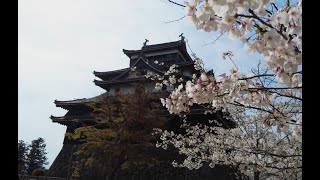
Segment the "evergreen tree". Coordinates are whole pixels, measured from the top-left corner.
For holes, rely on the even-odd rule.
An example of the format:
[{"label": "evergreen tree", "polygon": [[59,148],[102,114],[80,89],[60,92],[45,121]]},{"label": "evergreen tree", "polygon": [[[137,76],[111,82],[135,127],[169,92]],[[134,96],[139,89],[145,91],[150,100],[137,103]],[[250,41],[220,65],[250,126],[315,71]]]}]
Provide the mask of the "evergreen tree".
[{"label": "evergreen tree", "polygon": [[28,148],[29,148],[27,143],[25,141],[21,140],[19,140],[18,143],[18,159],[20,159],[24,161],[26,160],[26,157],[28,152]]},{"label": "evergreen tree", "polygon": [[46,154],[47,154],[46,150],[46,146],[45,142],[43,138],[39,137],[38,139],[32,141],[30,145],[29,146],[29,152],[26,157],[27,157],[26,163],[27,165],[27,172],[29,175],[32,174],[33,170],[40,168],[44,168],[44,165],[47,164],[47,159]]},{"label": "evergreen tree", "polygon": [[19,173],[25,174],[23,173],[25,173],[24,169],[25,171],[27,156],[29,148],[28,144],[24,141],[23,140],[19,140],[18,143],[18,153]]}]

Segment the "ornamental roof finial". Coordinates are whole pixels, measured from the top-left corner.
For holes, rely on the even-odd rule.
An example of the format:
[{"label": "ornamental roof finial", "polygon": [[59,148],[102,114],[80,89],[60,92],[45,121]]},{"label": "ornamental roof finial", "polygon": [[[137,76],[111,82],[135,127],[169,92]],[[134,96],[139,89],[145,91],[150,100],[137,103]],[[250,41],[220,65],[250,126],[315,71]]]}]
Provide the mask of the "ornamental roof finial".
[{"label": "ornamental roof finial", "polygon": [[185,37],[184,38],[183,33],[182,33],[178,36],[181,37],[181,41],[184,41]]},{"label": "ornamental roof finial", "polygon": [[146,38],[144,44],[143,42],[143,47],[146,46],[147,42],[149,42],[148,38],[147,40]]}]

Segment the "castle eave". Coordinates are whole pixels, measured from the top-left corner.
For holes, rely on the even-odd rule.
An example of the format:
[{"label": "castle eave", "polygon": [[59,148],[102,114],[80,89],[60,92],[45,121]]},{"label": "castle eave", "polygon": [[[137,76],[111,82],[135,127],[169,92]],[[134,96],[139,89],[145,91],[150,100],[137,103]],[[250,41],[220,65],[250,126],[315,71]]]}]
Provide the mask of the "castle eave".
[{"label": "castle eave", "polygon": [[108,77],[112,77],[117,76],[123,73],[124,72],[125,72],[130,68],[125,68],[121,69],[112,71],[100,72],[94,71],[93,74],[97,77],[103,80],[107,79]]},{"label": "castle eave", "polygon": [[90,122],[95,121],[94,117],[90,116],[58,116],[60,117],[56,116],[52,116],[51,114],[50,118],[52,121],[52,122],[61,124],[66,125],[70,124],[71,123],[88,122]]}]

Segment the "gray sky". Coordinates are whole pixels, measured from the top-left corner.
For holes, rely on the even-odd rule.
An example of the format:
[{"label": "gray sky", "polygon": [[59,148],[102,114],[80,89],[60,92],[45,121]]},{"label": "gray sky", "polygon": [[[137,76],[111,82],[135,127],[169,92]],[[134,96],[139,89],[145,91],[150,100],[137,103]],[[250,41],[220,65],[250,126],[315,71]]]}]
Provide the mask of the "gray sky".
[{"label": "gray sky", "polygon": [[168,3],[163,0],[123,0],[119,1],[103,0],[18,0],[18,138],[29,142],[39,137],[43,137],[47,144],[49,166],[61,150],[66,127],[51,122],[50,115],[61,116],[67,112],[63,109],[55,107],[54,100],[69,100],[81,98],[90,98],[105,91],[93,84],[94,76],[92,71],[108,71],[128,67],[129,59],[122,53],[122,49],[140,49],[145,38],[149,39],[149,44],[160,43],[179,40],[179,35],[183,32],[191,47],[192,51],[204,60],[207,67],[213,68],[218,75],[230,68],[233,63],[221,59],[221,53],[231,49],[235,53],[234,61],[243,71],[257,59],[257,55],[249,56],[242,44],[236,41],[229,40],[224,36],[213,45],[201,46],[212,41],[219,35],[196,30],[186,19],[172,23],[163,23],[166,21],[178,19],[184,15],[184,11],[181,7]]}]

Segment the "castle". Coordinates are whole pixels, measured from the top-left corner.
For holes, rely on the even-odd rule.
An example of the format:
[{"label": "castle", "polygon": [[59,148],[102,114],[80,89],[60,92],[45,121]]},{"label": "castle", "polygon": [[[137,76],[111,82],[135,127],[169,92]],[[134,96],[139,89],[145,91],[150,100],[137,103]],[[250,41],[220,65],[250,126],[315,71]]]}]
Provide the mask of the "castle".
[{"label": "castle", "polygon": [[[103,101],[105,97],[113,97],[120,93],[125,94],[132,94],[135,90],[132,83],[143,83],[146,92],[155,93],[160,92],[154,88],[155,83],[144,76],[151,74],[164,75],[170,66],[174,64],[178,65],[181,75],[186,79],[191,79],[193,74],[199,73],[194,68],[194,62],[188,53],[186,47],[186,42],[181,34],[181,40],[159,44],[147,45],[147,39],[140,50],[127,50],[123,49],[123,53],[127,55],[130,60],[129,67],[127,68],[104,72],[98,72],[94,71],[93,74],[100,80],[94,80],[94,84],[106,90],[106,92],[95,97],[64,101],[55,100],[55,105],[69,111],[63,116],[59,117],[55,116],[51,116],[52,122],[61,124],[67,126],[66,133],[73,133],[77,128],[96,124],[96,120],[90,104]],[[89,167],[81,166],[83,170],[79,170],[80,175],[80,179],[213,179],[233,179],[231,175],[234,170],[226,167],[216,167],[212,169],[204,167],[196,171],[191,171],[184,168],[172,168],[171,163],[177,154],[157,148],[149,143],[148,145],[144,144],[140,144],[128,145],[127,147],[132,149],[136,154],[147,156],[151,159],[156,159],[157,163],[150,162],[143,165],[135,162],[137,169],[130,171],[123,170],[125,162],[130,160],[130,155],[125,155],[127,159],[122,159],[121,162],[114,162],[115,157],[112,152],[104,156],[110,157],[110,162],[104,162],[107,164],[95,163]],[[49,176],[65,178],[71,178],[74,170],[73,164],[76,162],[75,152],[83,145],[65,137],[63,146],[59,154],[51,166],[48,173]],[[204,110],[199,107],[193,107],[187,115],[190,120],[196,121],[199,119],[211,119],[219,117],[223,123],[227,123],[229,127],[234,125],[233,123],[221,118],[223,116],[220,113],[203,115]],[[168,113],[164,116],[167,120],[167,127],[173,126],[177,122],[179,122],[179,117]],[[165,87],[160,91],[169,92],[171,88]],[[110,141],[107,147],[116,147],[116,145]],[[77,163],[81,163],[79,159]]]}]

